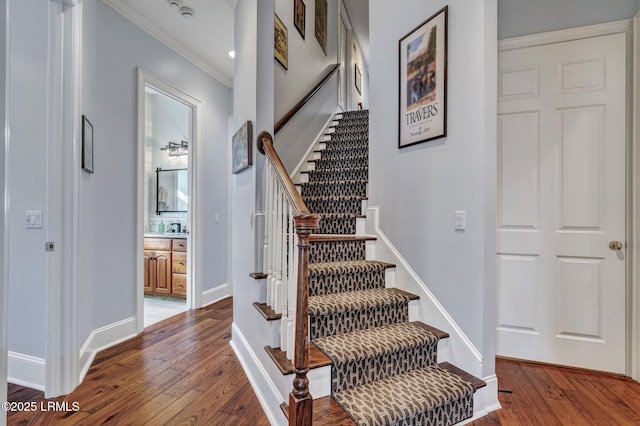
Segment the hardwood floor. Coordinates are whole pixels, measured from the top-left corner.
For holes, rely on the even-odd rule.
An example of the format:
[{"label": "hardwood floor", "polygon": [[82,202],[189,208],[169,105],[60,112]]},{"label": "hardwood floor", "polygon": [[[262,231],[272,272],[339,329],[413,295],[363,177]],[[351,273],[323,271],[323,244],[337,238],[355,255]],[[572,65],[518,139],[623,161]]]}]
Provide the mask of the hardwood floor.
[{"label": "hardwood floor", "polygon": [[500,425],[543,425],[547,426],[582,425],[586,426],[613,425],[640,425],[640,383],[627,378],[564,368],[498,359],[496,365],[496,371],[499,382],[499,388],[512,391],[512,393],[499,392],[499,398],[502,408],[472,423],[475,426]]},{"label": "hardwood floor", "polygon": [[[229,344],[231,336],[232,300],[227,299],[203,309],[186,312],[147,328],[142,335],[99,353],[82,384],[71,394],[50,400],[43,400],[43,393],[14,385],[9,385],[9,402],[35,402],[37,411],[8,412],[8,425],[77,425],[81,424],[184,425],[269,425],[268,421]],[[472,423],[473,426],[506,425],[640,425],[640,383],[626,378],[499,359],[496,368],[500,388],[513,392],[499,394],[502,409]],[[330,404],[322,406],[318,400],[314,415],[321,417],[319,424],[351,424],[349,420],[334,412],[335,406]],[[67,403],[69,411],[41,410],[56,402],[60,405]]]},{"label": "hardwood floor", "polygon": [[[43,401],[43,393],[13,385],[9,386],[9,401],[36,402],[38,409],[34,411],[9,412],[8,425],[62,425],[97,424],[165,425],[270,425],[229,343],[231,336],[232,300],[227,299],[203,309],[190,311],[148,327],[142,335],[99,353],[82,384],[71,394],[51,400],[60,403],[67,401],[70,411],[41,411],[41,404],[47,407],[48,401]],[[73,411],[75,401],[80,410]]]}]

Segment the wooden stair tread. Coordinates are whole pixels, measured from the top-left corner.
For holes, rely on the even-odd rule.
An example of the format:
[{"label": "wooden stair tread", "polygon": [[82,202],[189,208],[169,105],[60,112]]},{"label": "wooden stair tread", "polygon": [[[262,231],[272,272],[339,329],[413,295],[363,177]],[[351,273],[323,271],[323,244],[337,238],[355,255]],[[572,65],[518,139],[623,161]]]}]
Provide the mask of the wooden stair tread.
[{"label": "wooden stair tread", "polygon": [[[293,374],[294,367],[291,361],[287,358],[286,353],[279,348],[273,348],[270,346],[266,346],[265,349],[280,371],[284,375]],[[307,347],[309,358],[309,369],[319,368],[332,364],[331,360],[321,351],[313,343],[309,343]]]},{"label": "wooden stair tread", "polygon": [[472,384],[474,388],[474,391],[487,385],[484,381],[470,374],[456,366],[447,362],[438,363],[438,367],[460,377],[464,380]]},{"label": "wooden stair tread", "polygon": [[268,321],[278,320],[281,319],[281,314],[276,313],[272,308],[265,303],[254,302],[253,305],[264,318]]},{"label": "wooden stair tread", "polygon": [[261,272],[256,272],[248,274],[250,277],[256,279],[256,280],[265,279],[268,277],[268,274]]},{"label": "wooden stair tread", "polygon": [[311,234],[309,238],[309,242],[327,242],[350,241],[376,241],[376,236],[363,235],[341,234]]},{"label": "wooden stair tread", "polygon": [[412,324],[413,324],[424,329],[429,331],[436,335],[440,340],[450,337],[449,333],[446,332],[419,321],[413,321]]}]

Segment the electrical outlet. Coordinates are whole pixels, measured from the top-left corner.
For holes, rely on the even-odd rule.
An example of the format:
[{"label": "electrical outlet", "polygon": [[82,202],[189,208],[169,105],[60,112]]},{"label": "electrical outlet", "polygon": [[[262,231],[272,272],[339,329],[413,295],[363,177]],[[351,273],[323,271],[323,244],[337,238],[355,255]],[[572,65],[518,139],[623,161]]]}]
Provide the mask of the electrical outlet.
[{"label": "electrical outlet", "polygon": [[456,211],[455,214],[455,230],[458,231],[464,231],[466,227],[466,216],[465,211]]}]

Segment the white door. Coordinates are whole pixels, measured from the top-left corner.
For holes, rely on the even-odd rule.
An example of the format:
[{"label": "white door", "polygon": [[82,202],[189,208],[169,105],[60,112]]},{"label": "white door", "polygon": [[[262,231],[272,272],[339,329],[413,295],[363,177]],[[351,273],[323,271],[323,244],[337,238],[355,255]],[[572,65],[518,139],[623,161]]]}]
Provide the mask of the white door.
[{"label": "white door", "polygon": [[[626,37],[623,33],[587,39],[505,51],[499,54],[498,133],[498,298],[497,355],[625,374],[625,141],[627,124],[625,103]],[[616,241],[623,243],[619,250]]]}]

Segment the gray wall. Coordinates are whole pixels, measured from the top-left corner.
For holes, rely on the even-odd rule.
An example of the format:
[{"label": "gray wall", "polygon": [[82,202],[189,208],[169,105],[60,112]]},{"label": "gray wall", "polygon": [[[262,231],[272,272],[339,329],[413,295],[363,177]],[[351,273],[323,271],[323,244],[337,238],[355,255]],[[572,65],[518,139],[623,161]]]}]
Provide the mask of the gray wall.
[{"label": "gray wall", "polygon": [[[227,145],[226,141],[228,109],[231,91],[100,1],[96,0],[84,0],[83,5],[88,8],[83,25],[87,56],[84,65],[86,79],[82,89],[86,92],[84,111],[92,120],[94,127],[95,153],[95,175],[83,174],[81,190],[83,258],[81,262],[81,283],[93,283],[93,329],[133,316],[135,302],[135,264],[136,182],[137,128],[136,69],[140,67],[195,97],[203,101],[203,200],[204,219],[203,227],[204,291],[227,282],[226,260],[227,228],[226,206],[227,176],[226,171]],[[207,212],[220,212],[220,224],[214,224]]]},{"label": "gray wall", "polygon": [[[5,263],[5,190],[5,151],[6,147],[5,130],[6,76],[6,48],[7,36],[6,32],[7,28],[6,11],[7,4],[6,0],[0,0],[0,401],[7,401],[7,325],[6,310],[7,306],[6,289],[6,284],[4,276],[6,266]],[[6,411],[0,412],[0,425],[6,424]]]},{"label": "gray wall", "polygon": [[632,18],[640,8],[640,1],[636,0],[531,0],[498,0],[498,39],[534,34],[549,31],[571,28]]},{"label": "gray wall", "polygon": [[[406,0],[401,8],[390,2],[370,2],[370,184],[369,205],[380,207],[380,228],[487,360],[493,360],[495,325],[495,185],[496,179],[495,146],[496,65],[495,0],[475,1],[456,0],[429,2],[418,0]],[[447,117],[448,137],[402,149],[398,149],[398,40],[445,5],[449,4]],[[454,232],[454,213],[458,210],[466,211],[466,232]],[[492,374],[489,361],[485,374]]]}]

